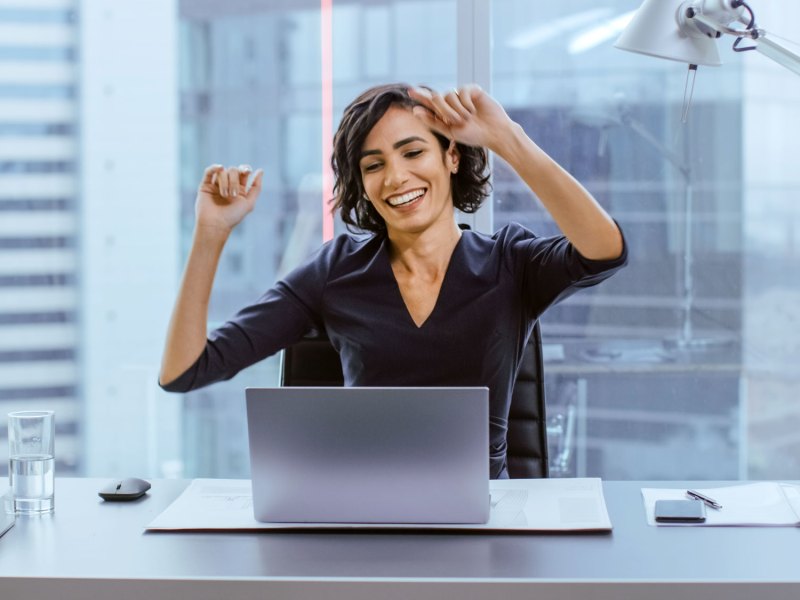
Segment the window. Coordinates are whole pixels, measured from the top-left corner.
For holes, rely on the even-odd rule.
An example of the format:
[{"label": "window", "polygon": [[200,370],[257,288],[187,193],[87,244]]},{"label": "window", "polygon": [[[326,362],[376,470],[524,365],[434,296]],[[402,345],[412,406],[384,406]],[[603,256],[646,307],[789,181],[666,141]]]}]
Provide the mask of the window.
[{"label": "window", "polygon": [[[244,0],[110,5],[102,0],[23,0],[0,10],[0,349],[0,409],[51,408],[56,411],[58,474],[241,477],[248,473],[243,387],[278,383],[278,358],[269,359],[226,382],[182,396],[166,396],[157,389],[156,378],[166,323],[192,236],[195,189],[205,165],[248,163],[265,169],[265,187],[256,209],[234,233],[223,255],[211,303],[212,327],[249,302],[316,248],[333,228],[322,202],[328,194],[326,139],[348,102],[370,85],[399,80],[446,89],[473,78],[489,89],[533,139],[579,179],[623,226],[631,253],[629,267],[597,288],[587,290],[551,309],[543,319],[548,400],[556,475],[597,475],[611,479],[796,478],[800,468],[800,381],[795,363],[800,315],[798,175],[792,161],[800,152],[800,78],[755,53],[734,54],[722,41],[723,68],[700,68],[687,124],[680,123],[686,68],[679,64],[625,53],[611,48],[622,21],[640,0],[567,0],[549,4],[524,0]],[[546,236],[558,232],[545,210],[500,159],[494,161],[494,199],[473,222],[486,230],[515,220]],[[800,4],[786,0],[752,0],[759,24],[779,35],[792,35],[784,25],[800,19]]]},{"label": "window", "polygon": [[[57,410],[59,446],[56,468],[60,474],[75,474],[82,469],[80,404],[79,321],[78,201],[77,132],[78,114],[75,93],[78,84],[76,66],[77,25],[73,0],[45,3],[20,1],[19,8],[0,7],[0,207],[0,409],[5,412],[37,408]],[[0,430],[0,456],[7,456],[5,424]]]},{"label": "window", "polygon": [[[576,444],[565,473],[620,479],[724,479],[786,477],[797,473],[796,449],[800,438],[789,424],[799,417],[794,401],[800,387],[783,350],[794,347],[798,279],[786,275],[797,268],[795,181],[783,151],[800,126],[783,100],[770,99],[766,88],[752,84],[766,77],[776,89],[798,91],[799,78],[753,53],[735,55],[721,42],[725,66],[700,69],[687,124],[681,122],[686,66],[622,52],[612,47],[626,14],[638,7],[639,1],[617,0],[600,3],[580,0],[550,5],[503,0],[493,2],[493,89],[496,96],[533,139],[581,181],[622,225],[630,251],[630,265],[608,282],[570,298],[544,315],[547,394],[551,414],[571,412]],[[518,220],[538,232],[555,232],[550,217],[504,164],[495,164],[495,225]],[[780,27],[786,8],[756,7],[759,23]]]},{"label": "window", "polygon": [[[429,82],[441,86],[451,85],[455,77],[455,1],[334,2],[329,26],[321,22],[320,3],[299,3],[295,9],[282,2],[251,3],[246,8],[220,3],[214,6],[189,3],[181,4],[181,91],[182,239],[185,257],[191,239],[195,190],[204,166],[214,163],[233,165],[245,163],[265,169],[265,187],[256,209],[237,229],[225,249],[212,297],[210,321],[222,321],[266,290],[280,275],[295,266],[319,246],[323,238],[323,188],[322,155],[323,97],[328,93],[333,112],[325,117],[337,121],[345,106],[368,86],[387,81]],[[279,384],[278,359],[274,357],[245,371],[232,380],[186,394],[182,413],[184,474],[195,476],[248,476],[248,464],[243,387]],[[322,48],[320,32],[323,25],[332,28],[331,47]],[[322,79],[326,52],[333,55],[330,83]]]}]

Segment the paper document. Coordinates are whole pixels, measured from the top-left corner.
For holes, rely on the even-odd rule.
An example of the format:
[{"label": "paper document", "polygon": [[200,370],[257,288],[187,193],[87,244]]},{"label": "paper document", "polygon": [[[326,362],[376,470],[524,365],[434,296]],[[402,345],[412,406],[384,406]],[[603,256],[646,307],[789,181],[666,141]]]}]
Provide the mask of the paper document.
[{"label": "paper document", "polygon": [[427,529],[493,531],[607,531],[611,527],[600,479],[592,478],[572,479],[535,479],[490,481],[491,505],[490,518],[487,524],[376,524],[262,523],[255,520],[253,510],[250,480],[195,479],[178,498],[147,526],[147,530],[275,530],[298,529]]},{"label": "paper document", "polygon": [[718,510],[710,508],[706,509],[706,521],[702,523],[670,523],[656,522],[654,516],[654,507],[656,500],[667,499],[672,500],[687,499],[686,489],[671,489],[643,488],[642,493],[644,501],[648,524],[663,526],[800,526],[800,486],[774,482],[758,482],[753,483],[713,488],[692,488],[722,504],[722,508]]}]

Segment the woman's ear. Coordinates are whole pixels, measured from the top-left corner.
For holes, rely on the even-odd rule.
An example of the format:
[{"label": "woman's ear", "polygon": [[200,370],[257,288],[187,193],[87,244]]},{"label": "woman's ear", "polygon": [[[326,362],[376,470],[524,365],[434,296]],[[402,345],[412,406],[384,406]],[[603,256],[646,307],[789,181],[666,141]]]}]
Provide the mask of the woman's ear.
[{"label": "woman's ear", "polygon": [[452,174],[457,174],[460,160],[460,153],[454,140],[451,140],[448,148],[445,154],[445,163],[448,169]]}]

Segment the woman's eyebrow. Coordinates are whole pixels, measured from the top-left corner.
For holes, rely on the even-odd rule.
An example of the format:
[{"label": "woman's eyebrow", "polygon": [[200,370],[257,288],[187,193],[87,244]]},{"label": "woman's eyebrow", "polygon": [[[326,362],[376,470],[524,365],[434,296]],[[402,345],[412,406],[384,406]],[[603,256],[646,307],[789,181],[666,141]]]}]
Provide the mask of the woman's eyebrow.
[{"label": "woman's eyebrow", "polygon": [[[398,149],[403,146],[413,142],[417,142],[428,143],[424,138],[417,136],[410,136],[412,137],[405,138],[393,144],[393,149]],[[361,152],[361,158],[371,155],[378,155],[383,153],[380,150],[375,149],[371,150],[365,150]]]}]

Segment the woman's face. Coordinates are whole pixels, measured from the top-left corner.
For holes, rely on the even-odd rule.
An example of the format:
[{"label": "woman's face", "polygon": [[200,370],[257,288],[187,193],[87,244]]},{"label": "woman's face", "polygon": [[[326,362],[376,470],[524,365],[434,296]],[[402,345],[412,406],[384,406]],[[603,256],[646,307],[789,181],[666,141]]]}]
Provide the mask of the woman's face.
[{"label": "woman's face", "polygon": [[386,223],[388,235],[400,233],[419,233],[438,223],[453,222],[454,209],[451,192],[451,176],[458,163],[458,152],[453,144],[444,153],[436,137],[409,109],[391,106],[366,137],[361,153],[360,170],[365,191],[370,202]]}]

